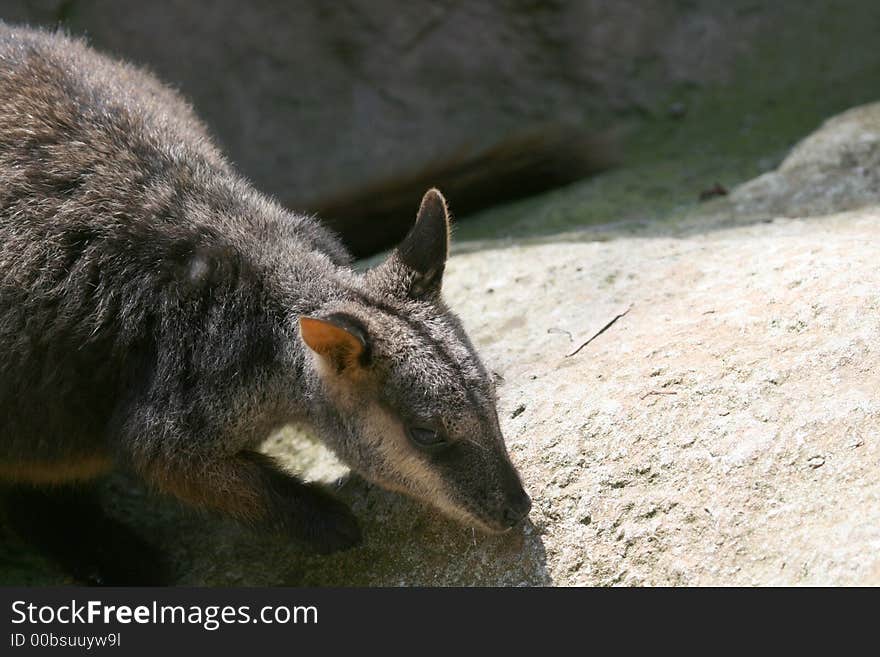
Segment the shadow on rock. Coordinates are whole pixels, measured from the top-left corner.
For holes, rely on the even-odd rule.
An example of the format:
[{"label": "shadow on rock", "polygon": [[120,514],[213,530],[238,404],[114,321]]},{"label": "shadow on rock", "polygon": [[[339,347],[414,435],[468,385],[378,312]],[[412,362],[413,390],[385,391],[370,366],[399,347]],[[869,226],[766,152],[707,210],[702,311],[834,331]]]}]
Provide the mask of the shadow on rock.
[{"label": "shadow on rock", "polygon": [[279,537],[249,532],[231,521],[196,513],[171,500],[149,493],[138,480],[119,474],[111,478],[103,488],[103,502],[109,513],[161,547],[171,570],[171,583],[180,585],[325,586],[452,586],[551,585],[543,541],[538,529],[529,522],[503,535],[485,535],[444,518],[420,504],[375,487],[352,475],[334,484],[340,497],[350,504],[364,531],[364,544],[349,551],[328,556],[316,556]]}]

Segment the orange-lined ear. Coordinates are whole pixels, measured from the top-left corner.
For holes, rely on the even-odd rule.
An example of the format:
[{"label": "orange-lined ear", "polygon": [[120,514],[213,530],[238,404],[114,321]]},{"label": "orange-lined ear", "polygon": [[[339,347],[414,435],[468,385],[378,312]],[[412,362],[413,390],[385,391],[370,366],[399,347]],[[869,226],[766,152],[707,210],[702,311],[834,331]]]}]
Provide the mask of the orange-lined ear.
[{"label": "orange-lined ear", "polygon": [[301,335],[306,345],[313,351],[326,359],[340,372],[345,369],[361,364],[362,358],[366,351],[366,337],[361,330],[353,324],[338,317],[332,317],[324,319],[302,316],[299,321]]}]

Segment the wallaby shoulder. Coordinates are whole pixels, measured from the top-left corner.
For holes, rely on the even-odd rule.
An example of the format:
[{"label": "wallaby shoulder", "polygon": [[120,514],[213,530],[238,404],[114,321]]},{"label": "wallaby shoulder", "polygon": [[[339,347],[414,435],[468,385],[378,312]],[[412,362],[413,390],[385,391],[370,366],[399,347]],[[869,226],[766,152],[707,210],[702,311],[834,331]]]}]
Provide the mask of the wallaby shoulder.
[{"label": "wallaby shoulder", "polygon": [[[3,449],[13,452],[32,451],[43,433],[83,434],[64,443],[74,452],[79,441],[87,452],[108,433],[111,420],[131,398],[147,399],[158,408],[179,407],[208,433],[238,412],[247,420],[247,406],[266,392],[284,342],[293,338],[278,328],[292,307],[318,304],[332,275],[349,258],[335,237],[310,218],[292,214],[257,192],[232,170],[208,138],[204,128],[181,97],[146,72],[95,53],[81,41],[62,35],[0,25],[0,243],[0,409],[5,417]],[[220,400],[243,397],[237,409],[218,414]]]}]

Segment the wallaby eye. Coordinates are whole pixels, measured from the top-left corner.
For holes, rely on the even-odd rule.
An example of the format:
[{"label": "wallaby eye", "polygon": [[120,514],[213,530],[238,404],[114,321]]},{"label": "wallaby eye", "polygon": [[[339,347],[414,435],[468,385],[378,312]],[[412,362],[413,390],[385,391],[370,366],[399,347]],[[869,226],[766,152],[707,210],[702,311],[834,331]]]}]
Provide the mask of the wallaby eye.
[{"label": "wallaby eye", "polygon": [[410,439],[417,445],[424,448],[433,448],[445,445],[448,441],[444,433],[434,428],[423,426],[412,426],[407,429]]}]

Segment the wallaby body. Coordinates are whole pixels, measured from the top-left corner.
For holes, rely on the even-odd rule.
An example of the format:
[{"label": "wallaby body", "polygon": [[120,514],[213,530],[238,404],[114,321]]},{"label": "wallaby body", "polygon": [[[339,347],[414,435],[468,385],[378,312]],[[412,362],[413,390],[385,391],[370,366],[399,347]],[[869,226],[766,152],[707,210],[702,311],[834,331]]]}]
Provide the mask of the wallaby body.
[{"label": "wallaby body", "polygon": [[412,232],[383,264],[362,275],[349,268],[349,257],[337,239],[313,219],[291,213],[259,193],[230,168],[186,103],[147,73],[96,54],[82,42],[60,35],[0,25],[0,480],[29,485],[52,485],[91,479],[116,466],[134,471],[153,487],[194,506],[225,513],[251,525],[275,528],[326,552],[358,541],[358,525],[346,507],[319,487],[299,482],[256,449],[272,429],[293,420],[306,420],[342,459],[371,482],[418,497],[469,523],[497,532],[513,525],[528,511],[529,501],[506,454],[495,411],[492,384],[459,323],[439,297],[448,244],[448,214],[439,192],[427,193]]}]

